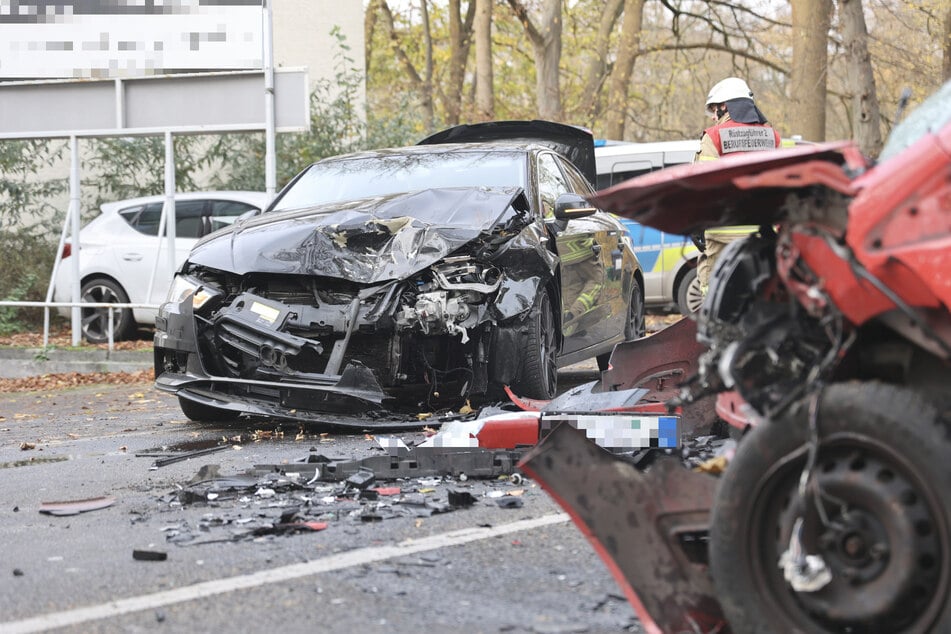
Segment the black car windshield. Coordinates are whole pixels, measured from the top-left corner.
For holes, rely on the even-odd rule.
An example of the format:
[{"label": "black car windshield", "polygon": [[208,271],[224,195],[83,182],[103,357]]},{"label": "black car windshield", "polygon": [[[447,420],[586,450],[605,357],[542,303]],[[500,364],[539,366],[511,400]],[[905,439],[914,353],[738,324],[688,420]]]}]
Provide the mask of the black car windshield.
[{"label": "black car windshield", "polygon": [[473,151],[433,152],[430,147],[427,151],[412,151],[404,153],[385,152],[375,155],[364,155],[326,159],[311,166],[276,202],[272,210],[286,210],[392,194],[444,187],[480,187],[513,186],[524,187],[527,180],[525,154],[517,152]]},{"label": "black car windshield", "polygon": [[884,148],[879,156],[879,162],[884,161],[901,152],[913,144],[926,134],[937,132],[951,121],[951,81],[947,81],[938,91],[934,93],[892,131]]}]

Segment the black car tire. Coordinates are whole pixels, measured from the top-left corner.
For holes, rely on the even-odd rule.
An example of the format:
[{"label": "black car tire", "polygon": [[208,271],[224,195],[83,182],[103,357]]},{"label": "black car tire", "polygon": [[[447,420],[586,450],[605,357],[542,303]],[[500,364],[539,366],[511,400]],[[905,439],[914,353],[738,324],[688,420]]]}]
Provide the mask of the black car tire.
[{"label": "black car tire", "polygon": [[631,279],[631,294],[628,306],[627,319],[625,323],[625,340],[629,341],[641,338],[646,334],[645,307],[643,293],[637,278]]},{"label": "black car tire", "polygon": [[[625,340],[629,341],[641,338],[646,334],[645,306],[643,296],[637,279],[633,277],[630,300],[627,309],[627,316],[624,329]],[[605,371],[608,369],[611,353],[604,353],[596,357],[597,364],[600,371]]]},{"label": "black car tire", "polygon": [[514,391],[519,395],[537,399],[553,399],[557,389],[557,342],[556,323],[551,301],[547,292],[542,291],[537,301],[536,307],[532,310],[528,318],[524,355],[525,359],[519,379],[513,387]]},{"label": "black car tire", "polygon": [[[824,524],[811,494],[804,505],[798,505],[798,485],[810,444],[808,403],[798,403],[782,418],[762,424],[746,436],[720,481],[710,523],[710,565],[718,599],[734,632],[750,633],[797,632],[893,632],[898,633],[951,632],[951,604],[946,600],[951,586],[951,478],[951,439],[935,408],[914,391],[881,383],[852,383],[829,386],[822,395],[816,420],[821,442],[812,477],[821,494],[828,521]],[[820,554],[832,572],[832,581],[815,592],[795,592],[786,581],[777,561],[787,546],[795,519],[803,518],[802,545],[808,554]]]},{"label": "black car tire", "polygon": [[182,411],[187,418],[193,421],[200,422],[220,422],[234,420],[239,416],[235,412],[199,403],[178,396],[179,405]]},{"label": "black car tire", "polygon": [[[130,338],[135,333],[136,329],[132,310],[128,308],[116,309],[96,307],[81,308],[81,324],[83,335],[89,343],[104,343],[108,341],[109,311],[113,311],[113,340],[116,341]],[[118,283],[111,279],[102,277],[89,279],[83,286],[81,290],[82,302],[99,303],[129,303],[128,295]]]},{"label": "black car tire", "polygon": [[677,293],[677,304],[679,312],[683,315],[688,316],[698,312],[703,300],[703,296],[698,277],[696,268],[690,268],[685,273],[678,286]]}]

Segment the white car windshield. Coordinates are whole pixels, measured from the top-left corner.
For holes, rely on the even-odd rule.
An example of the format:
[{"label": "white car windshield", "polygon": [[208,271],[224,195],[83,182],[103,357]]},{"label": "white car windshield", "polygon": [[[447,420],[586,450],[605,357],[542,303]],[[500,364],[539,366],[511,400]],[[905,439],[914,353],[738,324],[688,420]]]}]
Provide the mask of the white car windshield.
[{"label": "white car windshield", "polygon": [[377,155],[331,158],[315,163],[292,184],[275,203],[273,211],[293,209],[371,197],[443,187],[484,187],[511,186],[526,187],[525,153],[497,151],[433,151],[432,147],[424,151],[415,149],[405,153],[384,152]]}]

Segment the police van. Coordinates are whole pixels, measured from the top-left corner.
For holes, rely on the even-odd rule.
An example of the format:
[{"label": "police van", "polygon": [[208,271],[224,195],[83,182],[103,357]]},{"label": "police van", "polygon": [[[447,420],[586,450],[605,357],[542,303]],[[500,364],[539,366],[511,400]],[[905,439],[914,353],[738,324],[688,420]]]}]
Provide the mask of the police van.
[{"label": "police van", "polygon": [[[682,314],[689,314],[698,310],[703,300],[696,272],[698,250],[689,237],[665,233],[642,225],[626,218],[619,218],[628,231],[645,276],[645,302],[648,307],[679,310]],[[596,141],[595,149],[597,180],[596,188],[600,190],[636,176],[679,164],[692,162],[701,145],[698,140],[648,143],[640,143],[613,141]]]}]

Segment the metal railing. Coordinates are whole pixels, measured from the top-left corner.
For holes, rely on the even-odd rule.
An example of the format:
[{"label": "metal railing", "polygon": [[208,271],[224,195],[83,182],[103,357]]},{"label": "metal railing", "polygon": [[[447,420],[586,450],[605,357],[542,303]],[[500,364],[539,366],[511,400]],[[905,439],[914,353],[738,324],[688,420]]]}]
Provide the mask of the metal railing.
[{"label": "metal railing", "polygon": [[[43,350],[47,349],[49,344],[50,308],[109,308],[118,310],[127,308],[132,309],[139,308],[157,310],[159,306],[155,304],[129,303],[87,302],[7,301],[0,301],[0,307],[28,307],[44,308]],[[108,353],[114,352],[114,310],[107,310],[107,333]],[[72,329],[72,345],[77,346],[82,338],[82,333]]]}]

